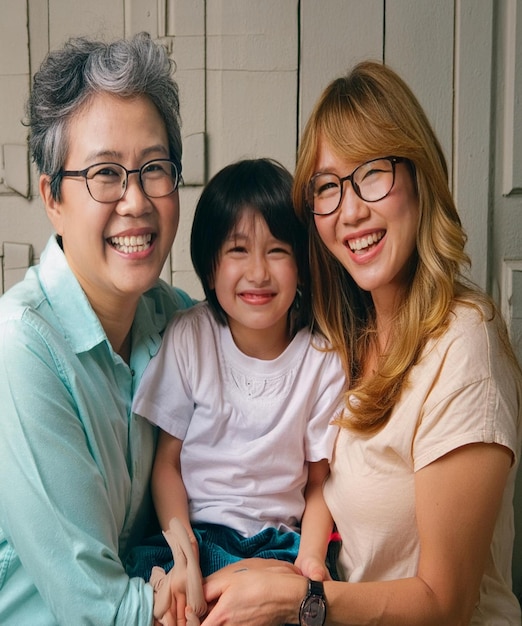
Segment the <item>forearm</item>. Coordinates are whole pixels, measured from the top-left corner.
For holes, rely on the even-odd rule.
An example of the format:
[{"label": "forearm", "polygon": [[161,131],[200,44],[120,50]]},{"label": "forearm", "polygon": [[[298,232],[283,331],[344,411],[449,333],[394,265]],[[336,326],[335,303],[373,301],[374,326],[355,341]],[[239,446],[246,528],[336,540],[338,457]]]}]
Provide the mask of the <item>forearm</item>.
[{"label": "forearm", "polygon": [[301,528],[301,539],[299,553],[299,558],[312,556],[324,560],[325,558],[331,533],[333,526],[333,521],[320,492],[317,497],[308,501],[305,512],[303,516]]},{"label": "forearm", "polygon": [[[360,583],[352,583],[333,581],[324,581],[327,612],[325,626],[444,626],[468,624],[471,616],[465,621],[461,621],[462,616],[459,611],[452,613],[441,609],[441,602],[425,582],[418,578],[412,578],[393,581]],[[284,617],[286,623],[299,624],[299,607],[306,594],[307,584],[303,577],[295,576],[287,576],[285,581],[282,576],[279,583],[274,584],[274,593],[280,584],[285,590],[284,596],[278,599],[279,605],[285,612]],[[269,618],[260,624],[274,623]]]},{"label": "forearm", "polygon": [[459,621],[460,617],[458,613],[453,614],[441,608],[442,602],[424,581],[417,577],[393,581],[358,583],[351,583],[328,581],[324,583],[327,608],[326,625],[331,626],[435,626],[469,623],[469,619],[465,622]]},{"label": "forearm", "polygon": [[180,473],[175,471],[171,464],[164,464],[156,462],[154,468],[152,478],[152,491],[156,512],[162,529],[165,530],[169,528],[170,520],[175,517],[179,519],[191,536],[192,532],[190,522],[188,500],[184,484]]},{"label": "forearm", "polygon": [[302,561],[305,558],[312,557],[324,561],[326,554],[329,540],[333,526],[333,521],[323,496],[323,484],[329,470],[327,462],[323,461],[317,463],[310,463],[309,477],[305,493],[306,504],[301,524],[301,540],[298,561]]},{"label": "forearm", "polygon": [[[419,577],[393,581],[361,583],[325,581],[324,586],[326,601],[326,626],[446,626],[468,624],[472,615],[464,615],[458,606],[453,610],[440,608],[444,605],[441,598]],[[206,586],[207,601],[220,600],[204,622],[202,626],[242,626],[247,623],[253,626],[266,626],[283,623],[298,624],[301,603],[307,593],[308,585],[306,577],[267,564],[264,571],[256,571],[256,565],[245,562],[239,567],[222,570],[209,578]]]}]

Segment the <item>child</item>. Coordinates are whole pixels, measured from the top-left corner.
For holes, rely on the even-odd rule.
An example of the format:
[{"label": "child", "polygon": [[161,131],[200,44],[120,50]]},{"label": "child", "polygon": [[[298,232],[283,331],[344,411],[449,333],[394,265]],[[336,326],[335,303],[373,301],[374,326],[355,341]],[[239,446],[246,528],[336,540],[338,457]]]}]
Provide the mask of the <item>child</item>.
[{"label": "child", "polygon": [[[205,291],[207,301],[176,317],[167,329],[159,351],[145,372],[132,410],[161,427],[151,489],[160,523],[165,530],[173,517],[180,519],[192,540],[197,539],[202,576],[245,557],[276,558],[292,562],[306,575],[320,580],[328,577],[325,558],[332,522],[322,496],[322,485],[327,475],[336,429],[332,424],[346,383],[340,362],[321,337],[311,335],[306,231],[294,215],[291,199],[292,177],[280,164],[267,159],[244,160],[224,168],[208,183],[197,205],[191,236],[191,259]],[[131,566],[132,572],[148,579],[152,565],[159,565],[168,571],[172,565],[171,551],[164,542],[142,555],[141,570]]]}]

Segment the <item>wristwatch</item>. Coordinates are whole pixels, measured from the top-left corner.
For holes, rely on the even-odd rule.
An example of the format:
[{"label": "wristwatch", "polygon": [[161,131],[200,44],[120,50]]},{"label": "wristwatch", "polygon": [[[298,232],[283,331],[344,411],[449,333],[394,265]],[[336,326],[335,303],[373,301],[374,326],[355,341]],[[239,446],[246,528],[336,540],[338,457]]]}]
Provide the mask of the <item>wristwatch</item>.
[{"label": "wristwatch", "polygon": [[299,614],[299,626],[323,626],[326,619],[326,602],[323,583],[319,581],[308,580],[308,592],[301,604]]}]

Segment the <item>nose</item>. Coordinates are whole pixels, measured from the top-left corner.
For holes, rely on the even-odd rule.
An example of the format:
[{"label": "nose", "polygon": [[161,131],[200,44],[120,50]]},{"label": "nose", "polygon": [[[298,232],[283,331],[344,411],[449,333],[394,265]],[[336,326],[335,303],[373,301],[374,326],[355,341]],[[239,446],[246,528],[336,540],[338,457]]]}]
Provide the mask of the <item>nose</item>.
[{"label": "nose", "polygon": [[123,197],[118,202],[117,209],[120,214],[138,216],[150,212],[153,207],[151,200],[144,192],[140,182],[137,170],[133,170],[128,173],[127,182]]},{"label": "nose", "polygon": [[343,223],[352,224],[356,224],[365,219],[370,215],[370,208],[368,204],[356,194],[352,185],[351,181],[346,180],[343,184],[344,186],[340,205],[339,206],[339,218]]},{"label": "nose", "polygon": [[249,256],[246,274],[246,278],[251,282],[257,285],[261,285],[269,280],[269,275],[268,266],[264,254],[253,254]]}]

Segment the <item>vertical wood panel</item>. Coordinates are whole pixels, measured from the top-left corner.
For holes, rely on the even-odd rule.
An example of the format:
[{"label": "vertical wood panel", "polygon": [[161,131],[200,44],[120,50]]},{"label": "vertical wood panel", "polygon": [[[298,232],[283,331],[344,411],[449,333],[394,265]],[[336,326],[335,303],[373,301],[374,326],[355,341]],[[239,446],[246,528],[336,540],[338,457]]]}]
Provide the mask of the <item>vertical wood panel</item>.
[{"label": "vertical wood panel", "polygon": [[[520,172],[520,163],[521,137],[514,122],[522,120],[521,93],[516,94],[522,84],[522,32],[520,26],[522,11],[522,0],[504,0],[494,4],[496,30],[495,35],[495,53],[493,101],[495,126],[492,133],[494,175],[490,179],[490,198],[491,206],[489,230],[490,234],[488,250],[491,265],[489,289],[503,305],[503,310],[507,315],[511,335],[518,358],[522,363],[522,322],[520,318],[522,257],[522,196],[514,192]],[[516,595],[522,603],[522,463],[518,471],[514,500],[515,516],[515,541],[512,566],[513,586]]]},{"label": "vertical wood panel", "polygon": [[507,0],[506,12],[506,73],[504,101],[504,124],[503,133],[504,141],[503,164],[503,194],[508,195],[514,193],[522,194],[522,42],[522,2],[518,0]]},{"label": "vertical wood panel", "polygon": [[299,134],[301,134],[312,109],[320,94],[330,81],[345,73],[357,62],[366,59],[383,60],[383,0],[323,0],[319,3],[315,0],[302,0],[300,18],[300,73],[299,114]]},{"label": "vertical wood panel", "polygon": [[387,0],[385,22],[385,62],[400,73],[415,93],[425,110],[440,140],[451,168],[452,146],[453,99],[453,48],[454,26],[454,0]]},{"label": "vertical wood panel", "polygon": [[66,0],[48,0],[49,10],[49,42],[50,48],[58,48],[71,36],[87,36],[106,39],[124,36],[124,23],[123,0],[109,2],[105,0]]},{"label": "vertical wood panel", "polygon": [[165,34],[166,28],[166,9],[165,0],[118,0],[118,2],[113,2],[111,8],[115,9],[114,21],[124,15],[124,29],[122,35],[128,37],[141,31],[146,31],[155,39]]},{"label": "vertical wood panel", "polygon": [[166,7],[166,35],[173,46],[172,56],[176,64],[175,78],[179,86],[180,108],[182,123],[183,153],[183,177],[186,184],[179,189],[180,203],[180,222],[177,235],[172,248],[170,282],[188,291],[192,296],[201,298],[203,294],[192,266],[190,254],[190,234],[195,206],[206,178],[206,80],[205,37],[206,33],[204,0],[168,0]]},{"label": "vertical wood panel", "polygon": [[[28,40],[27,17],[24,6],[20,11],[20,3],[16,0],[3,0],[1,7],[0,28],[0,92],[2,96],[0,100],[0,195],[12,195],[12,189],[18,187],[20,182],[23,189],[27,194],[27,183],[25,175],[27,171],[27,153],[26,142],[27,130],[21,125],[24,103],[28,91],[30,71],[28,49]],[[23,182],[18,180],[16,173],[18,164],[22,165]],[[22,160],[18,158],[21,152]]]},{"label": "vertical wood panel", "polygon": [[263,0],[262,4],[256,0],[211,0],[207,5],[207,117],[209,168],[209,176],[231,161],[250,156],[270,156],[277,159],[292,171],[295,160],[298,26],[297,21],[297,0]]},{"label": "vertical wood panel", "polygon": [[[488,251],[491,268],[488,276],[491,282],[488,286],[498,300],[502,299],[502,273],[504,260],[522,258],[522,195],[515,193],[506,194],[507,190],[514,191],[517,156],[522,149],[513,124],[516,118],[522,121],[521,100],[513,100],[517,89],[522,85],[522,63],[520,58],[514,58],[517,47],[520,55],[522,44],[522,33],[518,25],[522,12],[522,0],[507,0],[494,3],[496,30],[492,97],[494,109],[493,118],[495,125],[492,129],[491,137],[493,150],[491,163],[495,176],[490,178],[490,189],[489,242]],[[517,346],[519,357],[522,358],[522,345]]]},{"label": "vertical wood panel", "polygon": [[455,52],[455,107],[453,173],[455,201],[468,236],[468,252],[472,260],[472,279],[481,286],[487,288],[488,255],[484,253],[488,248],[489,183],[491,151],[491,106],[493,46],[493,0],[457,0],[456,7]]}]

